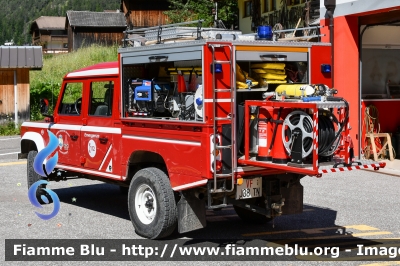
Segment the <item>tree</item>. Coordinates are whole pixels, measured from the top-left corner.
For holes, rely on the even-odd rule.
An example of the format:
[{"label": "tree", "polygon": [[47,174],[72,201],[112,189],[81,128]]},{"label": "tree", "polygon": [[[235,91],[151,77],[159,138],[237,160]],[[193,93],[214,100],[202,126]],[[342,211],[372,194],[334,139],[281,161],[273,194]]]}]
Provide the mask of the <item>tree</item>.
[{"label": "tree", "polygon": [[[215,9],[215,2],[208,0],[169,0],[171,10],[163,12],[168,16],[171,23],[176,23],[200,19],[204,19],[203,27],[209,27],[213,26],[215,17],[214,15]],[[217,2],[217,11],[218,19],[222,21],[224,25],[228,27],[235,28],[234,25],[237,25],[238,17],[238,7],[237,0],[222,0]]]},{"label": "tree", "polygon": [[29,0],[0,0],[0,46],[7,40],[15,39],[14,40],[16,44],[21,45],[31,42],[31,36],[29,32],[31,24],[33,21],[41,16],[66,16],[66,10],[75,10],[102,11],[107,9],[112,10],[117,10],[120,4],[120,0],[88,0],[84,1],[78,0],[37,0],[33,1]]}]

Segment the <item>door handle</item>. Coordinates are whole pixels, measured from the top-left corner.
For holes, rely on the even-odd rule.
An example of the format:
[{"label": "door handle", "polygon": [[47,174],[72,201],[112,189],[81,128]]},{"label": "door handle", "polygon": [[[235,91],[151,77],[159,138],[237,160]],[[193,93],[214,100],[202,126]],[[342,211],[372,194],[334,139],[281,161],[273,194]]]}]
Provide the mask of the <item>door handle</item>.
[{"label": "door handle", "polygon": [[279,59],[283,59],[285,60],[287,59],[287,55],[279,54],[266,54],[264,55],[260,55],[261,58]]},{"label": "door handle", "polygon": [[78,139],[78,135],[72,135],[70,136],[73,141],[74,139],[74,141]]},{"label": "door handle", "polygon": [[108,139],[107,137],[100,137],[99,139],[100,143],[104,144],[105,143],[109,140]]},{"label": "door handle", "polygon": [[151,56],[150,55],[149,60],[158,60],[163,59],[167,60],[168,58],[168,56]]}]

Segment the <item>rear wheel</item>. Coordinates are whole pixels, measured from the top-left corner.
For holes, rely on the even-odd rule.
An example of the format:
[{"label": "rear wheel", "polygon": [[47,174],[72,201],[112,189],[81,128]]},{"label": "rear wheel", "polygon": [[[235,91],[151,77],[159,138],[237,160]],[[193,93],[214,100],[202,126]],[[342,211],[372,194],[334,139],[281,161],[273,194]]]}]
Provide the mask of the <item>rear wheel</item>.
[{"label": "rear wheel", "polygon": [[130,217],[136,232],[140,236],[152,239],[158,239],[166,237],[172,234],[177,225],[177,209],[174,194],[167,175],[159,169],[151,167],[139,170],[134,176],[131,182],[128,194],[128,204]]},{"label": "rear wheel", "polygon": [[[233,205],[235,206],[233,206],[238,216],[244,221],[248,223],[258,224],[262,224],[267,223],[273,220],[273,218],[269,218],[264,215],[254,212],[248,209],[243,208]],[[259,198],[255,199],[250,199],[246,200],[246,203],[255,205],[259,207],[265,207],[265,205],[263,202],[263,198]]]},{"label": "rear wheel", "polygon": [[[27,160],[27,179],[28,189],[36,182],[40,180],[45,180],[45,178],[36,173],[33,166],[34,162],[35,159],[38,153],[37,151],[33,150],[28,153]],[[46,204],[46,202],[42,199],[42,195],[43,196],[47,198],[47,203],[51,203],[52,199],[50,195],[42,189],[46,188],[46,185],[40,185],[37,190],[36,193],[36,197],[39,203],[42,204]]]}]

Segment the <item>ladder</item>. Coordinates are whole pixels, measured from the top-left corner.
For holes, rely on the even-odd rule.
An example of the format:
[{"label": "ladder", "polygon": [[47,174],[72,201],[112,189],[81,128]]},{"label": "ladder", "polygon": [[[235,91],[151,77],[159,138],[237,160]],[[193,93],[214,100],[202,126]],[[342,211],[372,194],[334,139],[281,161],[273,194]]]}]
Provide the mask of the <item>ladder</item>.
[{"label": "ladder", "polygon": [[[233,85],[235,81],[234,71],[233,52],[232,44],[219,44],[211,43],[207,45],[212,49],[212,83],[213,105],[213,137],[214,150],[219,150],[221,155],[224,150],[231,152],[231,166],[230,173],[217,173],[216,169],[216,159],[213,163],[213,181],[214,179],[213,187],[209,186],[209,197],[211,197],[210,193],[221,193],[232,192],[234,189],[234,185],[235,171],[237,166],[236,157],[236,127],[235,119],[236,115],[235,102],[235,93]],[[216,64],[230,64],[230,88],[216,88]],[[218,141],[216,137],[220,132],[218,132],[218,121],[229,121],[231,125],[231,137],[229,145],[223,145]],[[230,113],[225,117],[217,117],[217,100],[229,100],[227,101],[223,101],[229,103],[230,107]],[[229,47],[230,51],[229,60],[218,60],[215,56],[217,49],[226,49],[223,47]],[[217,186],[217,182],[219,178],[227,178],[231,176],[231,189],[226,189],[226,185],[224,185],[219,188]],[[226,200],[228,199],[224,195],[223,204],[214,206],[211,206],[210,199],[208,208],[217,208],[227,206]],[[222,99],[216,95],[225,92],[230,92],[230,99]]]}]

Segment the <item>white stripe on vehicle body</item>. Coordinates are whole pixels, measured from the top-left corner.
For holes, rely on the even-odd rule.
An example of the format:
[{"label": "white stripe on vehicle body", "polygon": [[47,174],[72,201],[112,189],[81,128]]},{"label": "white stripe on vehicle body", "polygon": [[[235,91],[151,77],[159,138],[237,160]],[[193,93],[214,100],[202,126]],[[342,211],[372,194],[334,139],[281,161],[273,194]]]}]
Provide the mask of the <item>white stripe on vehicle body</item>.
[{"label": "white stripe on vehicle body", "polygon": [[59,164],[57,164],[56,167],[64,170],[69,170],[77,172],[87,173],[101,176],[108,177],[116,179],[121,179],[121,176],[112,174],[105,173],[97,171],[80,168],[73,167],[71,166],[67,166]]},{"label": "white stripe on vehicle body", "polygon": [[82,127],[82,125],[78,125],[64,124],[52,124],[50,128],[50,129],[54,129],[71,130],[75,130],[80,131]]},{"label": "white stripe on vehicle body", "polygon": [[41,123],[37,122],[25,122],[21,125],[24,127],[39,128],[49,129],[49,125],[50,127],[50,129],[56,129],[73,130],[77,130],[79,131],[82,127],[82,125],[61,124],[59,124]]},{"label": "white stripe on vehicle body", "polygon": [[209,181],[207,180],[202,180],[198,181],[195,182],[191,183],[190,183],[183,185],[177,186],[172,188],[174,191],[187,189],[193,187],[200,186],[205,184]]},{"label": "white stripe on vehicle body", "polygon": [[121,128],[108,127],[94,126],[72,125],[70,124],[51,124],[47,123],[31,122],[25,122],[21,125],[23,126],[35,128],[43,128],[48,129],[50,125],[50,129],[74,130],[80,130],[89,132],[110,133],[117,134],[121,134]]},{"label": "white stripe on vehicle body", "polygon": [[81,129],[86,132],[91,132],[106,133],[121,134],[121,128],[108,127],[90,126],[83,126]]},{"label": "white stripe on vehicle body", "polygon": [[21,127],[26,127],[43,128],[48,129],[50,124],[48,123],[31,122],[25,122],[23,123],[22,123]]},{"label": "white stripe on vehicle body", "polygon": [[171,139],[156,138],[139,136],[123,135],[122,138],[129,139],[140,140],[144,140],[157,142],[174,144],[187,145],[197,146],[201,146],[201,144],[200,142],[190,141],[183,141]]},{"label": "white stripe on vehicle body", "polygon": [[[215,102],[224,102],[228,103],[232,102],[232,99],[230,98],[226,98],[224,99],[216,99],[215,98]],[[212,99],[204,99],[203,102],[208,103],[213,102],[214,100]]]},{"label": "white stripe on vehicle body", "polygon": [[107,75],[112,75],[117,74],[119,73],[118,68],[105,68],[103,69],[96,69],[80,71],[70,73],[65,76],[68,77],[79,77],[88,76]]},{"label": "white stripe on vehicle body", "polygon": [[100,166],[98,170],[100,171],[108,156],[112,148],[112,143],[109,147],[109,148]]}]

